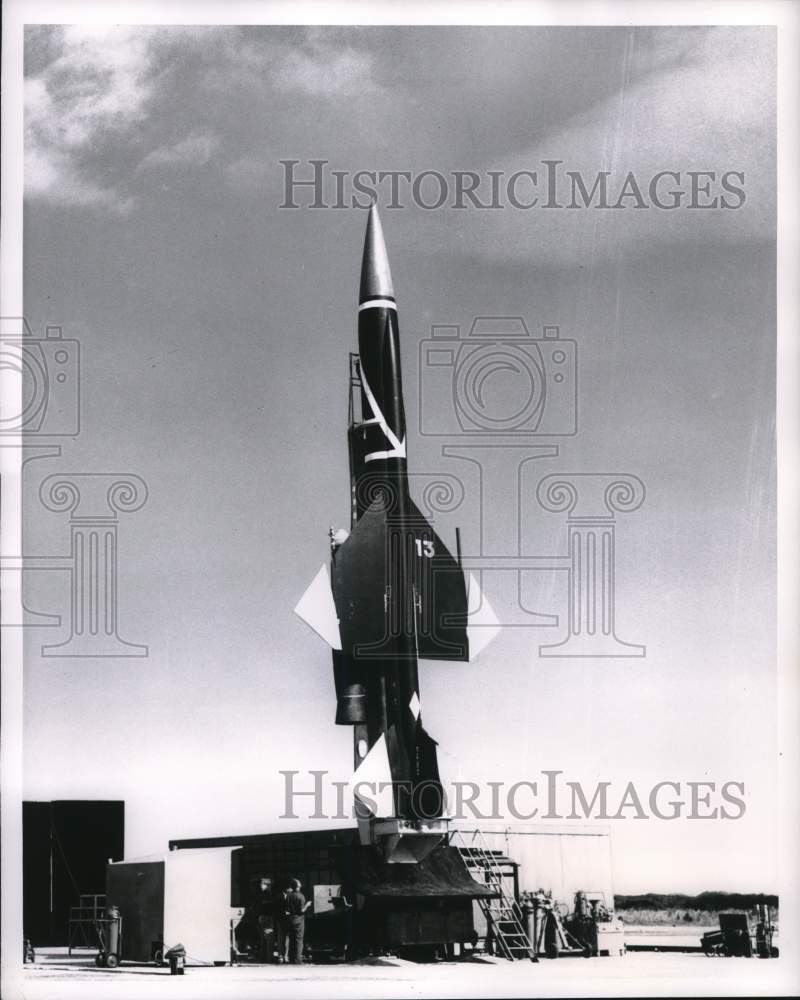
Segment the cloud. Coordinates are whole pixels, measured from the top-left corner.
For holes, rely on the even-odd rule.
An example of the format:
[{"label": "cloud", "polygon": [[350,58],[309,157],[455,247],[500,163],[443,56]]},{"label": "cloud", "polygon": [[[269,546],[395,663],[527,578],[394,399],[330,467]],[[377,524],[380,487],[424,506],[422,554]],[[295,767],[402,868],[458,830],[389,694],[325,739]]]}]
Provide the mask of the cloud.
[{"label": "cloud", "polygon": [[213,89],[229,91],[246,90],[255,94],[278,90],[285,93],[296,93],[319,100],[331,100],[343,97],[354,98],[376,92],[380,89],[374,78],[374,59],[372,53],[354,47],[326,28],[302,28],[302,33],[290,40],[284,35],[247,34],[243,32],[224,36],[225,57],[205,75],[205,84]]},{"label": "cloud", "polygon": [[26,151],[25,164],[25,197],[41,198],[59,204],[86,207],[102,207],[110,209],[121,215],[126,215],[133,209],[134,201],[133,197],[125,197],[115,189],[93,183],[80,175],[67,156],[58,152],[34,149]]},{"label": "cloud", "polygon": [[111,186],[90,178],[84,169],[86,160],[97,152],[98,147],[125,132],[145,118],[145,106],[152,93],[152,40],[145,29],[114,26],[110,28],[68,26],[57,29],[38,29],[48,32],[58,54],[37,74],[25,81],[26,122],[25,153],[26,195],[65,204],[107,207],[123,213],[129,210],[133,201]]},{"label": "cloud", "polygon": [[263,191],[275,169],[274,160],[265,155],[251,155],[245,156],[226,165],[224,169],[224,176],[233,189],[249,194],[255,194]]},{"label": "cloud", "polygon": [[[210,162],[221,145],[217,133],[203,127],[191,131],[181,139],[164,142],[155,116],[156,100],[165,101],[167,79],[185,83],[187,73],[199,72],[198,84],[236,100],[243,93],[270,99],[278,92],[324,101],[376,93],[372,56],[331,33],[312,28],[274,32],[237,28],[37,26],[26,30],[28,64],[36,68],[26,78],[26,197],[81,207],[100,207],[121,213],[129,212],[136,202],[130,188],[137,174],[156,169],[202,166]],[[246,159],[224,168],[227,181],[251,189],[258,185],[258,165]],[[134,151],[152,132],[157,136],[144,157]]]},{"label": "cloud", "polygon": [[356,97],[377,89],[372,74],[372,60],[369,54],[347,46],[339,48],[318,38],[312,33],[305,48],[293,48],[283,53],[276,66],[274,81],[279,90],[298,91],[317,98]]},{"label": "cloud", "polygon": [[176,143],[161,146],[153,150],[139,163],[137,170],[142,170],[160,167],[202,166],[208,163],[212,155],[219,146],[219,139],[215,134],[194,132]]},{"label": "cloud", "polygon": [[[689,189],[688,171],[716,171],[714,193],[720,194],[720,176],[727,171],[742,171],[745,176],[746,204],[734,211],[648,210],[603,211],[599,210],[549,211],[540,209],[486,213],[481,225],[470,244],[470,251],[486,257],[510,261],[555,260],[575,264],[602,257],[619,260],[626,251],[647,252],[657,244],[709,241],[730,244],[769,240],[774,236],[774,38],[769,29],[714,28],[641,31],[632,36],[620,68],[620,84],[614,95],[569,120],[553,132],[507,160],[491,164],[491,169],[503,170],[507,178],[519,170],[536,170],[544,190],[545,159],[562,160],[561,171],[580,171],[589,190],[599,171],[610,171],[609,188],[615,200],[629,171],[646,194],[649,180],[661,171],[681,171],[684,191]],[[560,201],[570,201],[570,187],[565,177]],[[643,65],[657,65],[661,69],[645,76],[640,71]],[[661,184],[664,199],[670,183]],[[532,193],[525,187],[523,199]]]}]

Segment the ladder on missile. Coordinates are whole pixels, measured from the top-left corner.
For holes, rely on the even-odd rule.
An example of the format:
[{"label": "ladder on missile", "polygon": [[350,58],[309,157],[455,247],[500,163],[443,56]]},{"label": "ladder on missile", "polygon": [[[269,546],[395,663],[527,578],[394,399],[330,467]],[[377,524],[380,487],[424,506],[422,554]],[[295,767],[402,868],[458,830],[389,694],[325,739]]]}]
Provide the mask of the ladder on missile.
[{"label": "ladder on missile", "polygon": [[525,929],[525,919],[517,900],[506,891],[502,870],[498,862],[498,853],[490,848],[481,831],[476,829],[467,833],[455,829],[451,835],[451,846],[457,846],[465,863],[472,874],[480,871],[484,883],[497,892],[498,896],[491,898],[479,898],[478,902],[502,956],[512,961],[520,957],[534,958],[534,948]]}]

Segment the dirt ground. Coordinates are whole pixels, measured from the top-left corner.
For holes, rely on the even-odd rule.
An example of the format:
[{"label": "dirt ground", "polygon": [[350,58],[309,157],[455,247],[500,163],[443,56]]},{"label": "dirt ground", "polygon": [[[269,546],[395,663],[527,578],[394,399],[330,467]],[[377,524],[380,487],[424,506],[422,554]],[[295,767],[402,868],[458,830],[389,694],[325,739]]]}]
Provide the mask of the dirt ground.
[{"label": "dirt ground", "polygon": [[790,970],[783,960],[709,958],[697,953],[631,953],[619,958],[568,958],[536,963],[477,957],[459,962],[419,964],[392,958],[367,960],[349,965],[187,967],[184,977],[170,976],[168,969],[124,964],[114,971],[96,968],[93,953],[79,952],[70,957],[64,948],[37,951],[37,964],[20,967],[17,975],[6,977],[3,1000],[144,1000],[210,998],[284,1000],[326,998],[430,997],[625,996],[657,995],[666,996],[735,996],[778,995],[788,989]]}]

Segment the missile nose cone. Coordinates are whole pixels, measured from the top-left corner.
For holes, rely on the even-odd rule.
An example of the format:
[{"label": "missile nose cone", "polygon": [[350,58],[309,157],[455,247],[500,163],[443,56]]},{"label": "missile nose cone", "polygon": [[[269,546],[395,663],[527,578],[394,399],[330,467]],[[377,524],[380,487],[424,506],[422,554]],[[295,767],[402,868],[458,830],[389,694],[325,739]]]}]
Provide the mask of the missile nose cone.
[{"label": "missile nose cone", "polygon": [[361,303],[371,299],[387,298],[394,299],[394,292],[388,258],[381,223],[376,204],[374,202],[369,210],[362,261],[359,301]]}]

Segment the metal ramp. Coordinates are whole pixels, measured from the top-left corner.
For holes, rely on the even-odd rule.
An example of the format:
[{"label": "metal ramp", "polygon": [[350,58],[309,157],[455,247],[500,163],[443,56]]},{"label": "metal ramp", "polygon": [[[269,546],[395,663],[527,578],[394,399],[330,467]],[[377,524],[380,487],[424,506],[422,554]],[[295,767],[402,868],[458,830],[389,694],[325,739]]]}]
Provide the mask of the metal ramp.
[{"label": "metal ramp", "polygon": [[503,853],[490,848],[481,831],[477,829],[465,832],[458,830],[451,831],[450,844],[457,847],[471,875],[497,892],[497,897],[477,900],[487,921],[487,927],[502,956],[512,961],[519,958],[535,959],[535,952],[525,928],[525,918],[515,897],[506,891],[502,866]]}]

